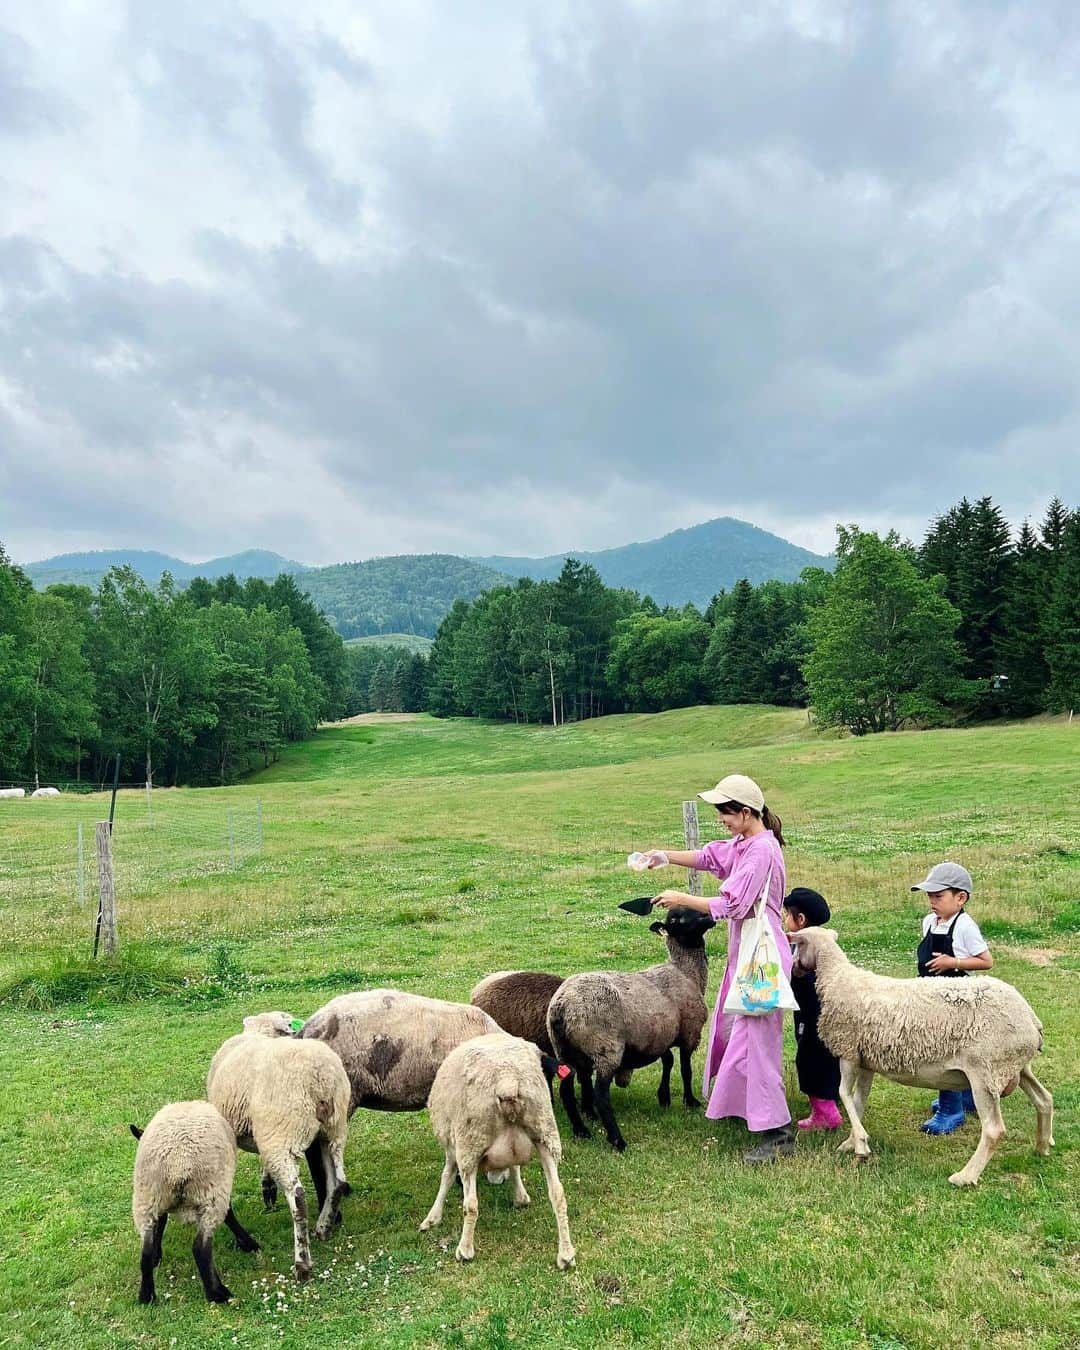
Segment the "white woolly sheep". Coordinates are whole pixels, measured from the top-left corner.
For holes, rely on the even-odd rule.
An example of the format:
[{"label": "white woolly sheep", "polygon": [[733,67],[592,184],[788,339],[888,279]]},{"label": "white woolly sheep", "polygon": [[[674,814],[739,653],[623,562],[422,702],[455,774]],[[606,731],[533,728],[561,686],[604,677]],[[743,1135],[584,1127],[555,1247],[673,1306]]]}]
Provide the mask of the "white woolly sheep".
[{"label": "white woolly sheep", "polygon": [[[710,916],[682,907],[668,911],[665,921],[650,924],[651,931],[665,934],[669,956],[667,962],[639,972],[590,972],[569,977],[553,995],[548,1011],[548,1030],[557,1056],[572,1067],[580,1079],[583,1111],[591,1116],[598,1112],[612,1146],[620,1152],[627,1148],[610,1104],[610,1085],[613,1080],[625,1086],[633,1070],[660,1059],[663,1067],[658,1099],[662,1107],[670,1106],[670,1076],[673,1063],[672,1047],[679,1048],[684,1101],[687,1109],[700,1104],[693,1094],[691,1057],[698,1044],[708,1014],[704,998],[708,966],[703,934],[715,925]],[[590,1075],[596,1074],[595,1100]]]},{"label": "white woolly sheep", "polygon": [[474,1258],[474,1235],[478,1214],[477,1171],[510,1168],[513,1181],[512,1203],[519,1208],[531,1204],[521,1178],[521,1166],[538,1152],[558,1230],[557,1268],[566,1269],[575,1265],[575,1252],[570,1239],[564,1190],[558,1176],[561,1144],[538,1048],[528,1041],[499,1032],[471,1039],[450,1052],[436,1073],[428,1104],[433,1129],[446,1154],[436,1201],[421,1225],[421,1232],[441,1222],[446,1197],[458,1172],[463,1186],[463,1226],[455,1258],[464,1262]]},{"label": "white woolly sheep", "polygon": [[224,1302],[232,1297],[213,1264],[213,1236],[223,1220],[231,1230],[241,1251],[258,1251],[258,1243],[238,1222],[230,1204],[238,1144],[232,1127],[214,1107],[205,1101],[184,1101],[163,1106],[142,1131],[132,1123],[130,1130],[139,1142],[134,1165],[132,1212],[134,1225],[142,1240],[139,1303],[149,1303],[155,1300],[154,1271],[162,1258],[162,1239],[168,1216],[197,1225],[193,1255],[208,1301]]},{"label": "white woolly sheep", "polygon": [[52,798],[61,796],[60,790],[54,787],[39,787],[31,793],[31,798]]},{"label": "white woolly sheep", "polygon": [[311,1274],[307,1203],[299,1172],[299,1158],[308,1157],[320,1209],[314,1236],[328,1238],[338,1215],[341,1199],[350,1193],[343,1166],[348,1120],[349,1082],[339,1058],[327,1044],[297,1040],[290,1032],[294,1020],[288,1014],[277,1012],[244,1018],[244,1032],[227,1040],[214,1055],[207,1078],[207,1096],[234,1128],[240,1148],[259,1153],[263,1168],[263,1193],[268,1205],[273,1204],[278,1186],[284,1192],[294,1223],[294,1270],[297,1280],[306,1280]]},{"label": "white woolly sheep", "polygon": [[860,1162],[871,1154],[862,1118],[875,1073],[907,1086],[953,1090],[971,1087],[982,1128],[978,1147],[968,1163],[948,1179],[956,1186],[975,1184],[1005,1134],[999,1100],[1020,1086],[1037,1110],[1036,1153],[1046,1156],[1052,1146],[1052,1096],[1031,1072],[1030,1063],[1043,1045],[1041,1023],[1019,991],[997,978],[980,976],[962,979],[890,978],[854,966],[838,945],[833,929],[809,928],[790,935],[796,954],[796,971],[814,971],[821,1008],[818,1028],[822,1041],[841,1061],[841,1099],[849,1118],[852,1133],[839,1146],[840,1151],[853,1151]]},{"label": "white woolly sheep", "polygon": [[26,797],[25,789],[20,787],[13,787],[11,788],[0,788],[0,799],[22,799]]},{"label": "white woolly sheep", "polygon": [[474,1037],[501,1030],[495,1021],[479,1008],[389,989],[344,994],[331,1000],[308,1019],[297,1036],[326,1042],[341,1058],[351,1086],[350,1113],[359,1108],[399,1111],[420,1110],[426,1105],[437,1070],[451,1050]]},{"label": "white woolly sheep", "polygon": [[[470,1003],[486,1012],[507,1033],[531,1042],[540,1048],[546,1077],[559,1076],[559,1094],[576,1138],[587,1139],[592,1135],[580,1117],[575,1096],[573,1074],[569,1066],[557,1064],[547,1025],[547,1014],[552,996],[564,982],[563,977],[543,972],[529,971],[503,971],[489,974],[471,990]],[[552,1057],[545,1062],[543,1056]]]}]

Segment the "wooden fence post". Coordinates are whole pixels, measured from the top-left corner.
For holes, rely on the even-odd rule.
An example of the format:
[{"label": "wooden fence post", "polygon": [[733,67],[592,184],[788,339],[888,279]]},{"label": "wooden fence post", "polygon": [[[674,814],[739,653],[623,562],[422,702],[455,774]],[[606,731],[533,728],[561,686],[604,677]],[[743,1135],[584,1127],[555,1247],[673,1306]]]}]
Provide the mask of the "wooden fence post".
[{"label": "wooden fence post", "polygon": [[[696,800],[683,801],[682,807],[685,843],[687,851],[696,851],[699,847],[699,827]],[[688,872],[688,884],[687,889],[690,894],[697,896],[702,895],[702,877],[699,871],[691,869]]]},{"label": "wooden fence post", "polygon": [[96,837],[100,906],[99,914],[105,956],[115,955],[118,950],[117,920],[113,865],[111,846],[111,829],[108,821],[99,821],[96,826]]}]

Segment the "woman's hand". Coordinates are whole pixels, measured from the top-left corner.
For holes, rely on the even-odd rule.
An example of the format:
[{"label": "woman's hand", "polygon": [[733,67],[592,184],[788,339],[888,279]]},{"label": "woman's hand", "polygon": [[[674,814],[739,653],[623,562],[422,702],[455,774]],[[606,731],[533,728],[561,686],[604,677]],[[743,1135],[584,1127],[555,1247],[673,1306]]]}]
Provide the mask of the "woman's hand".
[{"label": "woman's hand", "polygon": [[674,907],[685,906],[688,899],[694,899],[684,893],[669,889],[662,892],[653,899],[654,907],[669,910]]},{"label": "woman's hand", "polygon": [[669,865],[669,858],[667,852],[661,849],[651,849],[644,852],[642,856],[647,860],[648,868],[653,869],[661,867],[665,867]]}]

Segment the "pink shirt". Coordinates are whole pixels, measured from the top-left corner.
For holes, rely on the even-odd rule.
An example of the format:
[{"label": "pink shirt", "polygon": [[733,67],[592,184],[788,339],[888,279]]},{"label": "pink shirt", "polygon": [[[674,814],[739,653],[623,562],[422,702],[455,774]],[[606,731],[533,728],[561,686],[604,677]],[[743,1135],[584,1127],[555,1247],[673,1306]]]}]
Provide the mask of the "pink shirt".
[{"label": "pink shirt", "polygon": [[695,870],[710,872],[723,880],[719,896],[710,901],[710,913],[714,919],[741,920],[750,912],[760,895],[770,868],[772,872],[767,907],[775,921],[773,926],[782,928],[782,902],[786,884],[786,872],[783,853],[771,830],[766,829],[748,838],[740,836],[727,840],[717,840],[708,844],[696,854],[693,866]]}]

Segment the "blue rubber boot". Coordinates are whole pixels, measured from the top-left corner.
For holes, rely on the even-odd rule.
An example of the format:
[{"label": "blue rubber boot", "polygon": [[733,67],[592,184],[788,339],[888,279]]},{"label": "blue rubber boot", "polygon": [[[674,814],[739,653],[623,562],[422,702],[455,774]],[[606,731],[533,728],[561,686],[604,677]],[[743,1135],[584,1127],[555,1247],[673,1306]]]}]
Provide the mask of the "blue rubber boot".
[{"label": "blue rubber boot", "polygon": [[920,1127],[923,1132],[933,1135],[945,1135],[950,1134],[963,1125],[965,1120],[963,1093],[959,1091],[942,1090],[939,1094],[934,1115]]},{"label": "blue rubber boot", "polygon": [[[971,1089],[962,1089],[963,1108],[964,1112],[969,1115],[977,1114],[977,1109]],[[931,1103],[931,1113],[937,1113],[939,1109],[939,1099],[935,1098]]]}]

